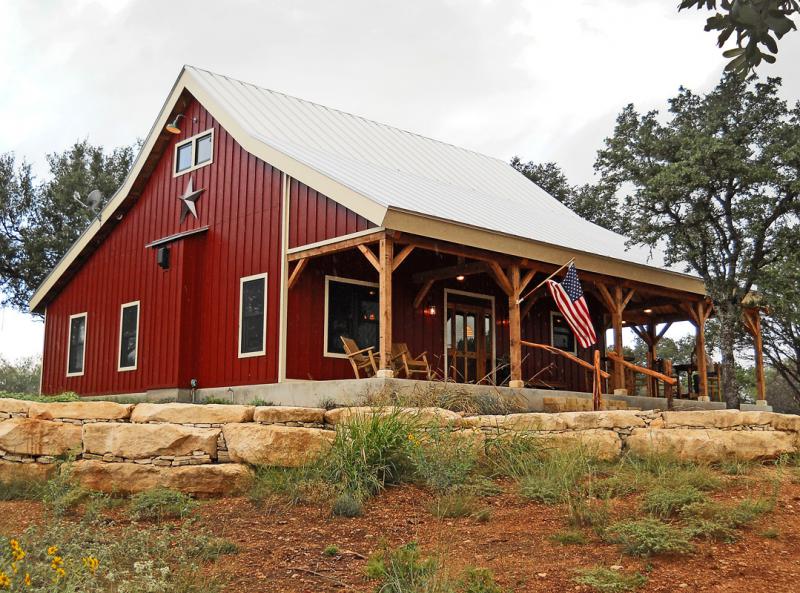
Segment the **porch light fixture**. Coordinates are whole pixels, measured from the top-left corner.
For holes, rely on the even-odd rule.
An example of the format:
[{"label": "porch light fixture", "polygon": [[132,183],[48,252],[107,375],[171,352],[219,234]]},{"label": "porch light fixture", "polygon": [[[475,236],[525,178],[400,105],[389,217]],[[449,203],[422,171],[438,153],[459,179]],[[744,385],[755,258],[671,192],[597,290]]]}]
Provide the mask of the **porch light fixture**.
[{"label": "porch light fixture", "polygon": [[463,275],[458,275],[457,277],[456,275],[456,280],[460,282],[463,282],[465,280],[465,276]]},{"label": "porch light fixture", "polygon": [[647,314],[651,314],[653,311],[653,309],[651,308],[647,308],[642,311]]},{"label": "porch light fixture", "polygon": [[423,308],[423,315],[431,317],[436,316],[437,312],[437,310],[436,305],[432,304],[430,304]]},{"label": "porch light fixture", "polygon": [[181,129],[178,127],[178,123],[179,119],[185,117],[183,114],[178,114],[173,120],[166,125],[165,129],[169,132],[176,135],[181,133]]}]

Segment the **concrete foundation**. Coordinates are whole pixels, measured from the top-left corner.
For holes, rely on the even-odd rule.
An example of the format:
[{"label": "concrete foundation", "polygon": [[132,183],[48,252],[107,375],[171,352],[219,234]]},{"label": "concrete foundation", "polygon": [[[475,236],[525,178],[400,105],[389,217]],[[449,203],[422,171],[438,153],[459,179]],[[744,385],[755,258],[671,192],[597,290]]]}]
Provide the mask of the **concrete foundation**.
[{"label": "concrete foundation", "polygon": [[[312,407],[327,407],[363,404],[366,396],[387,392],[403,396],[448,390],[457,393],[474,396],[497,395],[523,402],[529,412],[547,412],[544,399],[563,397],[592,401],[592,393],[568,391],[502,387],[378,377],[366,379],[352,379],[321,381],[309,381],[291,380],[283,383],[251,385],[198,389],[194,395],[194,401],[200,403],[210,398],[229,401],[236,404],[263,403],[274,405]],[[192,402],[192,391],[188,389],[161,389],[142,393],[86,399],[123,399],[127,401],[169,401]],[[602,397],[605,401],[625,403],[628,408],[667,410],[666,398],[609,394]],[[725,402],[718,402],[674,399],[674,410],[716,410],[725,409]],[[756,404],[742,404],[741,410],[772,411],[765,401],[760,401]]]}]

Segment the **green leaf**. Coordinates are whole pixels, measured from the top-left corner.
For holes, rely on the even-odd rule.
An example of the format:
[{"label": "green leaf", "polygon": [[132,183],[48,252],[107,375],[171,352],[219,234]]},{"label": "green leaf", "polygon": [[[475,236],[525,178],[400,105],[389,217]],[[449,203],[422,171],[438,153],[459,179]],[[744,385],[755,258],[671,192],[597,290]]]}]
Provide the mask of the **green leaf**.
[{"label": "green leaf", "polygon": [[745,52],[745,48],[737,47],[724,51],[722,55],[726,58],[732,58],[740,55]]}]

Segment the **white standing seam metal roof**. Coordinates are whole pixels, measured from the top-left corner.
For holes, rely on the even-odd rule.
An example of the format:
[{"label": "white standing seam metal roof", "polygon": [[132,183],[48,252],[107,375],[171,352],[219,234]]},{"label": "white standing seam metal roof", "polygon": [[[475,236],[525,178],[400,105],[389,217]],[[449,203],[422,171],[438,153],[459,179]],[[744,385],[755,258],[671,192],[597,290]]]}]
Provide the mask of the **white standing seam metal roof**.
[{"label": "white standing seam metal roof", "polygon": [[582,218],[502,160],[307,101],[192,67],[187,66],[209,92],[217,97],[252,137],[302,162],[384,207],[398,209],[589,253],[663,269],[665,265],[662,253],[645,246],[626,247],[626,238]]},{"label": "white standing seam metal roof", "polygon": [[[665,266],[663,254],[646,246],[627,247],[625,237],[581,218],[504,161],[354,115],[189,66],[184,66],[124,183],[44,281],[30,300],[31,310],[40,310],[46,296],[86,250],[91,249],[92,239],[121,206],[136,181],[143,173],[143,168],[182,92],[189,91],[245,149],[382,227],[391,212],[410,213],[426,219],[443,221],[496,234],[495,238],[509,237],[638,266],[668,277],[690,281],[692,292],[703,291],[697,277]],[[635,272],[626,271],[623,277],[636,278]]]}]

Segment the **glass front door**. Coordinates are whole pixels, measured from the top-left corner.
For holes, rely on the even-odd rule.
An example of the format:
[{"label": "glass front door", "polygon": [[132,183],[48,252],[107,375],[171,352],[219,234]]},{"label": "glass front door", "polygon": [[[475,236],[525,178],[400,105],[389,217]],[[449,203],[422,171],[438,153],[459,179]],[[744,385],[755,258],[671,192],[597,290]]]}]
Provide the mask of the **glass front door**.
[{"label": "glass front door", "polygon": [[[470,303],[448,302],[446,326],[446,343],[448,366],[448,375],[451,380],[463,383],[492,383],[494,374],[493,347],[493,318],[491,306]],[[468,299],[473,302],[479,299]]]}]

